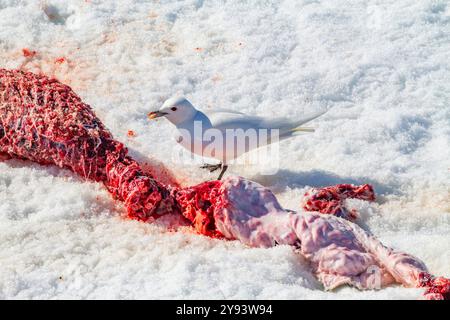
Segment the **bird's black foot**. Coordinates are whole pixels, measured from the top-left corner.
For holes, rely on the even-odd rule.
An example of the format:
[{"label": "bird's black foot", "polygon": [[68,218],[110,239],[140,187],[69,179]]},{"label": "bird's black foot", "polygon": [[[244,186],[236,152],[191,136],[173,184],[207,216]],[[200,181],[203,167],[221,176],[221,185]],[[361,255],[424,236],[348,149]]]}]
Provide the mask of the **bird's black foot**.
[{"label": "bird's black foot", "polygon": [[211,172],[217,171],[217,170],[222,168],[222,164],[205,164],[199,168],[203,169],[207,169],[210,173]]},{"label": "bird's black foot", "polygon": [[222,169],[219,175],[218,180],[222,180],[221,179],[226,171],[228,167],[228,165],[216,164],[206,164],[200,167],[200,168],[209,170],[210,173],[217,171],[218,169]]},{"label": "bird's black foot", "polygon": [[226,171],[228,167],[227,165],[223,165],[222,168],[221,173],[219,175],[218,180],[222,180],[221,179]]}]

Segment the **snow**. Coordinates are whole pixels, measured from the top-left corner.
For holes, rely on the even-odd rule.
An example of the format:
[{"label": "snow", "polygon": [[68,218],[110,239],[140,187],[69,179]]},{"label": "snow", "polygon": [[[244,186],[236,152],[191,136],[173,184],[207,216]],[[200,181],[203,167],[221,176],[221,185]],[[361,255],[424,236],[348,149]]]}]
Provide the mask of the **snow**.
[{"label": "snow", "polygon": [[[205,108],[228,108],[249,113],[295,117],[310,111],[327,108],[329,112],[313,122],[316,132],[280,143],[280,169],[276,175],[268,176],[259,173],[257,167],[231,166],[228,174],[239,174],[273,188],[285,208],[299,209],[302,196],[308,187],[344,183],[372,183],[380,196],[374,205],[355,200],[348,203],[361,211],[360,223],[387,244],[415,255],[424,260],[432,273],[450,277],[450,5],[447,0],[305,1],[234,1],[225,5],[222,1],[48,1],[0,0],[0,67],[16,68],[49,74],[68,84],[89,104],[114,135],[129,146],[132,154],[142,161],[166,165],[184,186],[214,178],[194,164],[176,162],[176,142],[168,139],[174,128],[166,121],[148,122],[145,115],[161,106],[165,98],[183,93],[194,105]],[[102,185],[83,181],[69,172],[16,160],[0,162],[0,299],[33,298],[157,298],[356,299],[417,299],[422,290],[397,287],[362,292],[350,287],[325,293],[306,265],[290,248],[281,246],[270,249],[250,249],[235,241],[220,241],[192,234],[187,226],[172,230],[173,221],[168,218],[152,225],[123,219],[123,207],[112,200]],[[24,58],[22,48],[38,51],[33,58]],[[134,130],[136,137],[127,137],[128,130]]]}]

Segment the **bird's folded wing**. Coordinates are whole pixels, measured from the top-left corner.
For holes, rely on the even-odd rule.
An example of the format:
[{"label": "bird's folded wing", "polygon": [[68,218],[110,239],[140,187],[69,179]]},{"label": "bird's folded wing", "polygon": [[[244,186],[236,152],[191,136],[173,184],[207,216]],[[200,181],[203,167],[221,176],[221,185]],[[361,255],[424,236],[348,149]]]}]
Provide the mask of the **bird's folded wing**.
[{"label": "bird's folded wing", "polygon": [[286,118],[271,118],[273,119],[267,118],[263,119],[261,126],[262,127],[274,129],[279,129],[281,134],[289,132],[302,131],[300,126],[309,122],[319,117],[328,111],[324,110],[326,111],[321,110],[321,111],[311,113],[302,116],[289,118],[285,117]]},{"label": "bird's folded wing", "polygon": [[294,120],[288,117],[267,117],[253,116],[235,112],[234,113],[228,112],[220,112],[210,112],[206,114],[210,120],[213,127],[220,130],[233,129],[241,129],[245,130],[252,129],[279,129],[281,134],[293,131],[300,126],[310,121],[311,121],[324,114],[326,111],[315,112],[295,119]]},{"label": "bird's folded wing", "polygon": [[212,112],[207,114],[208,117],[213,127],[220,130],[233,129],[242,129],[246,130],[251,128],[256,129],[261,128],[261,124],[264,120],[263,118],[256,116],[251,116],[240,113],[218,112]]},{"label": "bird's folded wing", "polygon": [[214,108],[213,110],[209,110],[205,112],[206,111],[201,111],[204,112],[206,114],[220,113],[237,114],[245,115],[245,114],[239,111],[234,110],[225,108]]}]

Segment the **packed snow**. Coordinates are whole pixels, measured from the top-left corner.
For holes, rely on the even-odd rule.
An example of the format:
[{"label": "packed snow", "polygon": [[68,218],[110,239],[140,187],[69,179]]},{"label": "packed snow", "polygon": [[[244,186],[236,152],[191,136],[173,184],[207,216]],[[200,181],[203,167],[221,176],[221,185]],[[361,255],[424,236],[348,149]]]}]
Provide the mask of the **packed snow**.
[{"label": "packed snow", "polygon": [[[198,168],[198,163],[177,162],[177,142],[168,138],[175,129],[166,121],[149,122],[145,114],[160,107],[165,98],[182,93],[197,106],[205,109],[224,108],[266,116],[300,117],[305,113],[328,108],[327,113],[311,123],[317,132],[279,143],[279,171],[273,175],[263,175],[257,166],[233,166],[226,173],[241,175],[272,188],[286,208],[298,210],[304,193],[311,187],[343,183],[373,183],[378,196],[376,204],[353,199],[347,203],[360,211],[359,224],[377,236],[383,243],[417,256],[425,262],[433,274],[450,277],[450,5],[447,0],[316,1],[312,0],[258,1],[111,1],[80,0],[64,1],[0,0],[0,67],[42,72],[70,85],[96,113],[117,138],[130,147],[131,154],[161,175],[167,176],[165,166],[182,185],[190,185],[216,177]],[[360,291],[348,287],[326,293],[304,261],[286,246],[263,249],[248,248],[236,241],[223,241],[196,235],[172,216],[150,224],[125,219],[122,203],[114,202],[101,184],[84,181],[68,171],[17,160],[0,161],[0,299],[94,298],[293,299],[417,299],[423,290],[394,286],[377,291]]]}]

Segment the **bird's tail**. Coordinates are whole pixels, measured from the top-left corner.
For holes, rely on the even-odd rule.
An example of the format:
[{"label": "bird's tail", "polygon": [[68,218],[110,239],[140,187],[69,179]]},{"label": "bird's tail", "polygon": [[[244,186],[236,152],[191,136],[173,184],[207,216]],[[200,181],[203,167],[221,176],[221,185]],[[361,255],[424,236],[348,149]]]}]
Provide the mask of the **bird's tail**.
[{"label": "bird's tail", "polygon": [[311,127],[298,127],[294,128],[290,130],[292,133],[301,132],[315,132],[315,129]]},{"label": "bird's tail", "polygon": [[287,131],[287,135],[292,135],[299,132],[310,132],[310,133],[315,131],[315,129],[311,127],[306,127],[302,126],[302,125],[315,119],[327,112],[327,110],[321,110],[321,111],[310,114],[306,116],[301,119],[299,119],[293,123],[292,128]]}]

